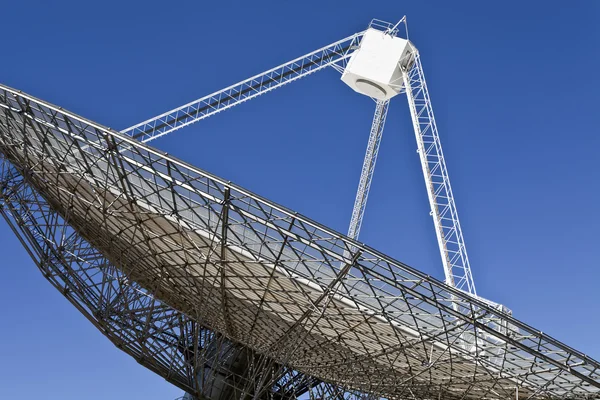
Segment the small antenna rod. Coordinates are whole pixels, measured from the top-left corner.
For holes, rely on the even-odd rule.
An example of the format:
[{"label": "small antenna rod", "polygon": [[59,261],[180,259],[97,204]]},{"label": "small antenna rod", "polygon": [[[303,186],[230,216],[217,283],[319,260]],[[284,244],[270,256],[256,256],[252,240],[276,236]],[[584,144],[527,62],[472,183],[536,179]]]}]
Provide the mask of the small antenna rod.
[{"label": "small antenna rod", "polygon": [[386,33],[392,34],[392,32],[396,31],[399,25],[404,22],[406,25],[406,16],[403,16],[392,28],[388,29]]}]

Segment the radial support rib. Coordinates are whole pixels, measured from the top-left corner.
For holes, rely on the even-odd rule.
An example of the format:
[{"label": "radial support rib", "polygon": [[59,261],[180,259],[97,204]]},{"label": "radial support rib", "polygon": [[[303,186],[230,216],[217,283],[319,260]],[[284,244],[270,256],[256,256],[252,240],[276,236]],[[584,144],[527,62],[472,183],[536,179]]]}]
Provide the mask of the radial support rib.
[{"label": "radial support rib", "polygon": [[354,205],[350,225],[348,231],[348,237],[356,240],[359,235],[369,192],[379,149],[388,109],[389,101],[381,101],[377,100],[376,106],[368,143]]}]

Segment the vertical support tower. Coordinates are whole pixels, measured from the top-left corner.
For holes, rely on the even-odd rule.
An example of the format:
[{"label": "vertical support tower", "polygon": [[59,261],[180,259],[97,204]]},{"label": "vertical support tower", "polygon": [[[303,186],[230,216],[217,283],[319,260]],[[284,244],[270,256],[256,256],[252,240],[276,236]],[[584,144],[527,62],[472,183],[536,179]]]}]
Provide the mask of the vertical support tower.
[{"label": "vertical support tower", "polygon": [[476,297],[476,291],[467,254],[435,120],[418,51],[409,40],[397,36],[396,26],[383,31],[371,27],[365,32],[359,47],[352,55],[340,79],[357,92],[372,98],[377,102],[375,114],[348,233],[349,238],[357,239],[363,217],[387,110],[387,101],[404,91],[407,96],[422,169],[444,270],[446,283]]}]

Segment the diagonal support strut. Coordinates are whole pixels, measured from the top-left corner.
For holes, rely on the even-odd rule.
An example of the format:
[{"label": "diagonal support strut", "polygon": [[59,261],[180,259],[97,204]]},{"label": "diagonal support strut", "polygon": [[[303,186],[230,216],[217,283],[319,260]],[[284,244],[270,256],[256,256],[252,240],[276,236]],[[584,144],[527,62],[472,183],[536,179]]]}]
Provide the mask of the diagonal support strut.
[{"label": "diagonal support strut", "polygon": [[369,192],[372,180],[387,114],[389,103],[388,99],[385,101],[377,100],[367,148],[354,204],[351,221],[349,227],[347,236],[356,240],[359,235],[365,210]]}]

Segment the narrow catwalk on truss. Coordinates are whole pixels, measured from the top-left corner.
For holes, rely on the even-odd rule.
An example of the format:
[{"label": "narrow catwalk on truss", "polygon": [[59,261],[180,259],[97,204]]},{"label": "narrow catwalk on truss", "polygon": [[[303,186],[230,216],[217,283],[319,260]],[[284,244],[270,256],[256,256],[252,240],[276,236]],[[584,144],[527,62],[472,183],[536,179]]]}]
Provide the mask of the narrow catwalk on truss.
[{"label": "narrow catwalk on truss", "polygon": [[[434,279],[375,250],[237,186],[176,159],[137,140],[146,135],[169,131],[193,116],[190,110],[151,128],[143,124],[122,134],[8,87],[0,86],[0,211],[46,278],[119,348],[147,367],[197,398],[226,399],[257,398],[363,398],[375,396],[393,399],[589,399],[600,397],[599,363],[521,322],[499,308],[459,288]],[[413,59],[403,72],[404,89],[426,91],[418,54],[414,48],[408,48]],[[338,56],[358,47],[363,34],[355,34]],[[219,112],[219,106],[237,98],[231,97],[205,110]],[[416,95],[411,107],[426,107]],[[384,99],[376,107],[388,107]]]}]

